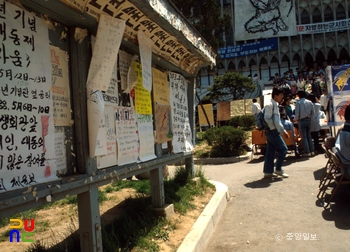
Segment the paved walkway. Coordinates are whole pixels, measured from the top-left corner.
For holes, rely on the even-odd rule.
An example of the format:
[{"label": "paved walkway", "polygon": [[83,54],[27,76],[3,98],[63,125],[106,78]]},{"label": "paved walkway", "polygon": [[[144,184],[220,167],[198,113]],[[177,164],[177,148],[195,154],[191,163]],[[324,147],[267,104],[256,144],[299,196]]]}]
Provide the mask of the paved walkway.
[{"label": "paved walkway", "polygon": [[287,157],[284,166],[284,171],[291,176],[285,179],[263,179],[262,167],[264,158],[255,156],[253,160],[248,160],[237,163],[218,165],[203,165],[204,174],[211,180],[220,182],[227,185],[231,197],[215,229],[206,243],[205,252],[230,251],[350,251],[350,191],[348,187],[342,188],[336,199],[336,204],[332,206],[330,210],[325,210],[317,200],[319,178],[327,161],[322,153],[310,158],[295,159],[292,155]]}]

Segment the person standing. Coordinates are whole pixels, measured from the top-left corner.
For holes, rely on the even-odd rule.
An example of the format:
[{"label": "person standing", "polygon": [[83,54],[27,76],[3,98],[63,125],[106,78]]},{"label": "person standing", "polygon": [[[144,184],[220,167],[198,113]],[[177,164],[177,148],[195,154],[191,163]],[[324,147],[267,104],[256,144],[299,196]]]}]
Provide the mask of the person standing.
[{"label": "person standing", "polygon": [[315,150],[315,154],[317,154],[317,151],[321,149],[320,145],[319,144],[319,131],[321,130],[320,117],[320,107],[321,107],[320,103],[318,103],[314,94],[312,93],[313,94],[309,94],[308,98],[313,104],[315,113],[311,119],[311,123],[310,128],[311,132],[311,136],[313,140]]},{"label": "person standing", "polygon": [[324,89],[323,91],[322,89],[322,94],[320,98],[320,103],[321,107],[320,110],[326,113],[327,109],[328,101],[329,99],[327,95],[327,91]]},{"label": "person standing", "polygon": [[345,118],[345,122],[343,128],[340,130],[336,140],[335,145],[336,154],[345,168],[348,174],[350,175],[350,154],[349,156],[350,150],[350,105],[347,105],[344,116]]},{"label": "person standing", "polygon": [[[280,117],[278,105],[282,102],[283,98],[283,88],[274,87],[272,91],[272,99],[265,105],[264,110],[264,118],[269,128],[268,130],[265,130],[265,135],[267,142],[266,150],[263,169],[264,174],[264,178],[269,178],[274,177],[281,176],[285,178],[289,177],[282,169],[282,165],[288,149],[286,145],[281,136],[282,133],[286,138],[290,137],[280,121]],[[276,169],[274,173],[274,158],[277,151]]]},{"label": "person standing", "polygon": [[300,75],[298,80],[297,83],[297,87],[298,91],[300,90],[304,90],[305,84],[306,83],[302,76],[303,75]]},{"label": "person standing", "polygon": [[255,119],[261,110],[261,107],[259,103],[258,103],[256,98],[255,98],[251,101],[253,101],[252,108],[252,114],[254,115]]},{"label": "person standing", "polygon": [[296,104],[295,113],[295,120],[299,122],[298,123],[299,132],[301,136],[302,140],[303,152],[304,150],[303,156],[309,157],[315,155],[315,151],[313,142],[311,136],[311,129],[310,125],[311,123],[311,119],[314,115],[315,114],[314,107],[312,102],[306,99],[306,96],[305,91],[298,91],[299,100]]},{"label": "person standing", "polygon": [[294,127],[293,123],[290,121],[288,116],[286,110],[285,106],[281,105],[279,107],[279,110],[281,122],[283,126],[286,131],[290,130],[292,134],[294,147],[295,153],[296,158],[300,158],[301,156],[299,152],[297,144],[295,140],[296,136],[295,134]]}]

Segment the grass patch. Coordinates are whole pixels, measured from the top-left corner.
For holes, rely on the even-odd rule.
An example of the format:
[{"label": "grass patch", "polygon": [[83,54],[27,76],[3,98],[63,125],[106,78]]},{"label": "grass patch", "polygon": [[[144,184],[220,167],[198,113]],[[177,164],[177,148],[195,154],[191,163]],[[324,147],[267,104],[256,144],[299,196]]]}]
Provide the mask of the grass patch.
[{"label": "grass patch", "polygon": [[[110,223],[102,226],[102,236],[103,248],[104,252],[115,251],[159,251],[158,240],[165,241],[169,239],[170,232],[177,228],[177,222],[174,220],[170,220],[156,215],[152,206],[152,200],[150,194],[151,190],[149,180],[142,180],[134,181],[125,180],[114,182],[103,191],[100,196],[105,195],[106,191],[110,192],[120,190],[124,188],[133,188],[138,192],[138,196],[133,198],[127,198],[121,203],[124,210],[122,214],[118,215],[116,219]],[[174,177],[164,181],[164,185],[165,199],[167,204],[174,204],[175,211],[184,214],[195,207],[192,203],[194,197],[206,193],[209,188],[215,188],[204,176],[203,172],[200,170],[195,171],[195,176],[200,178],[201,183],[194,183],[191,176],[184,167],[179,167],[176,171]],[[49,249],[45,244],[38,242],[32,245],[28,252],[45,251],[80,251],[79,244],[79,236],[75,233],[63,241]]]}]

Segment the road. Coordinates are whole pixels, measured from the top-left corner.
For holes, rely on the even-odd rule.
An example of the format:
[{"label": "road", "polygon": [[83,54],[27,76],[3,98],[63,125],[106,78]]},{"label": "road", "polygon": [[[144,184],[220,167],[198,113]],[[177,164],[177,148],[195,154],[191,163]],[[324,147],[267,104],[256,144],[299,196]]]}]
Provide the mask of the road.
[{"label": "road", "polygon": [[286,158],[284,165],[284,169],[291,177],[283,179],[263,179],[262,167],[264,158],[255,156],[253,160],[244,161],[237,163],[221,165],[203,165],[202,169],[206,177],[212,180],[224,183],[228,186],[231,197],[225,209],[215,230],[207,244],[205,252],[262,251],[349,251],[350,241],[350,192],[349,187],[341,188],[335,200],[336,204],[331,206],[331,210],[324,210],[317,198],[319,179],[327,160],[322,153],[314,157],[297,159],[291,155]]}]

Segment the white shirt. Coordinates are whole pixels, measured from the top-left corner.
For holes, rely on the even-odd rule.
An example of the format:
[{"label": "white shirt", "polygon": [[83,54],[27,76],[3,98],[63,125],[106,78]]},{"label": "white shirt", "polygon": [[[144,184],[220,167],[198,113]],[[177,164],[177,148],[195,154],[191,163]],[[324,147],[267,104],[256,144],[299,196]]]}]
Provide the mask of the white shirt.
[{"label": "white shirt", "polygon": [[261,110],[260,104],[257,102],[256,102],[252,104],[252,113],[253,115],[257,115]]},{"label": "white shirt", "polygon": [[328,99],[327,95],[323,94],[320,96],[320,102],[321,106],[324,106],[322,107],[327,108],[328,100]]},{"label": "white shirt", "polygon": [[281,122],[280,117],[279,111],[278,104],[274,99],[271,99],[271,101],[265,105],[264,110],[264,118],[270,130],[272,130],[276,129],[279,133],[283,134],[286,133],[284,127]]}]

